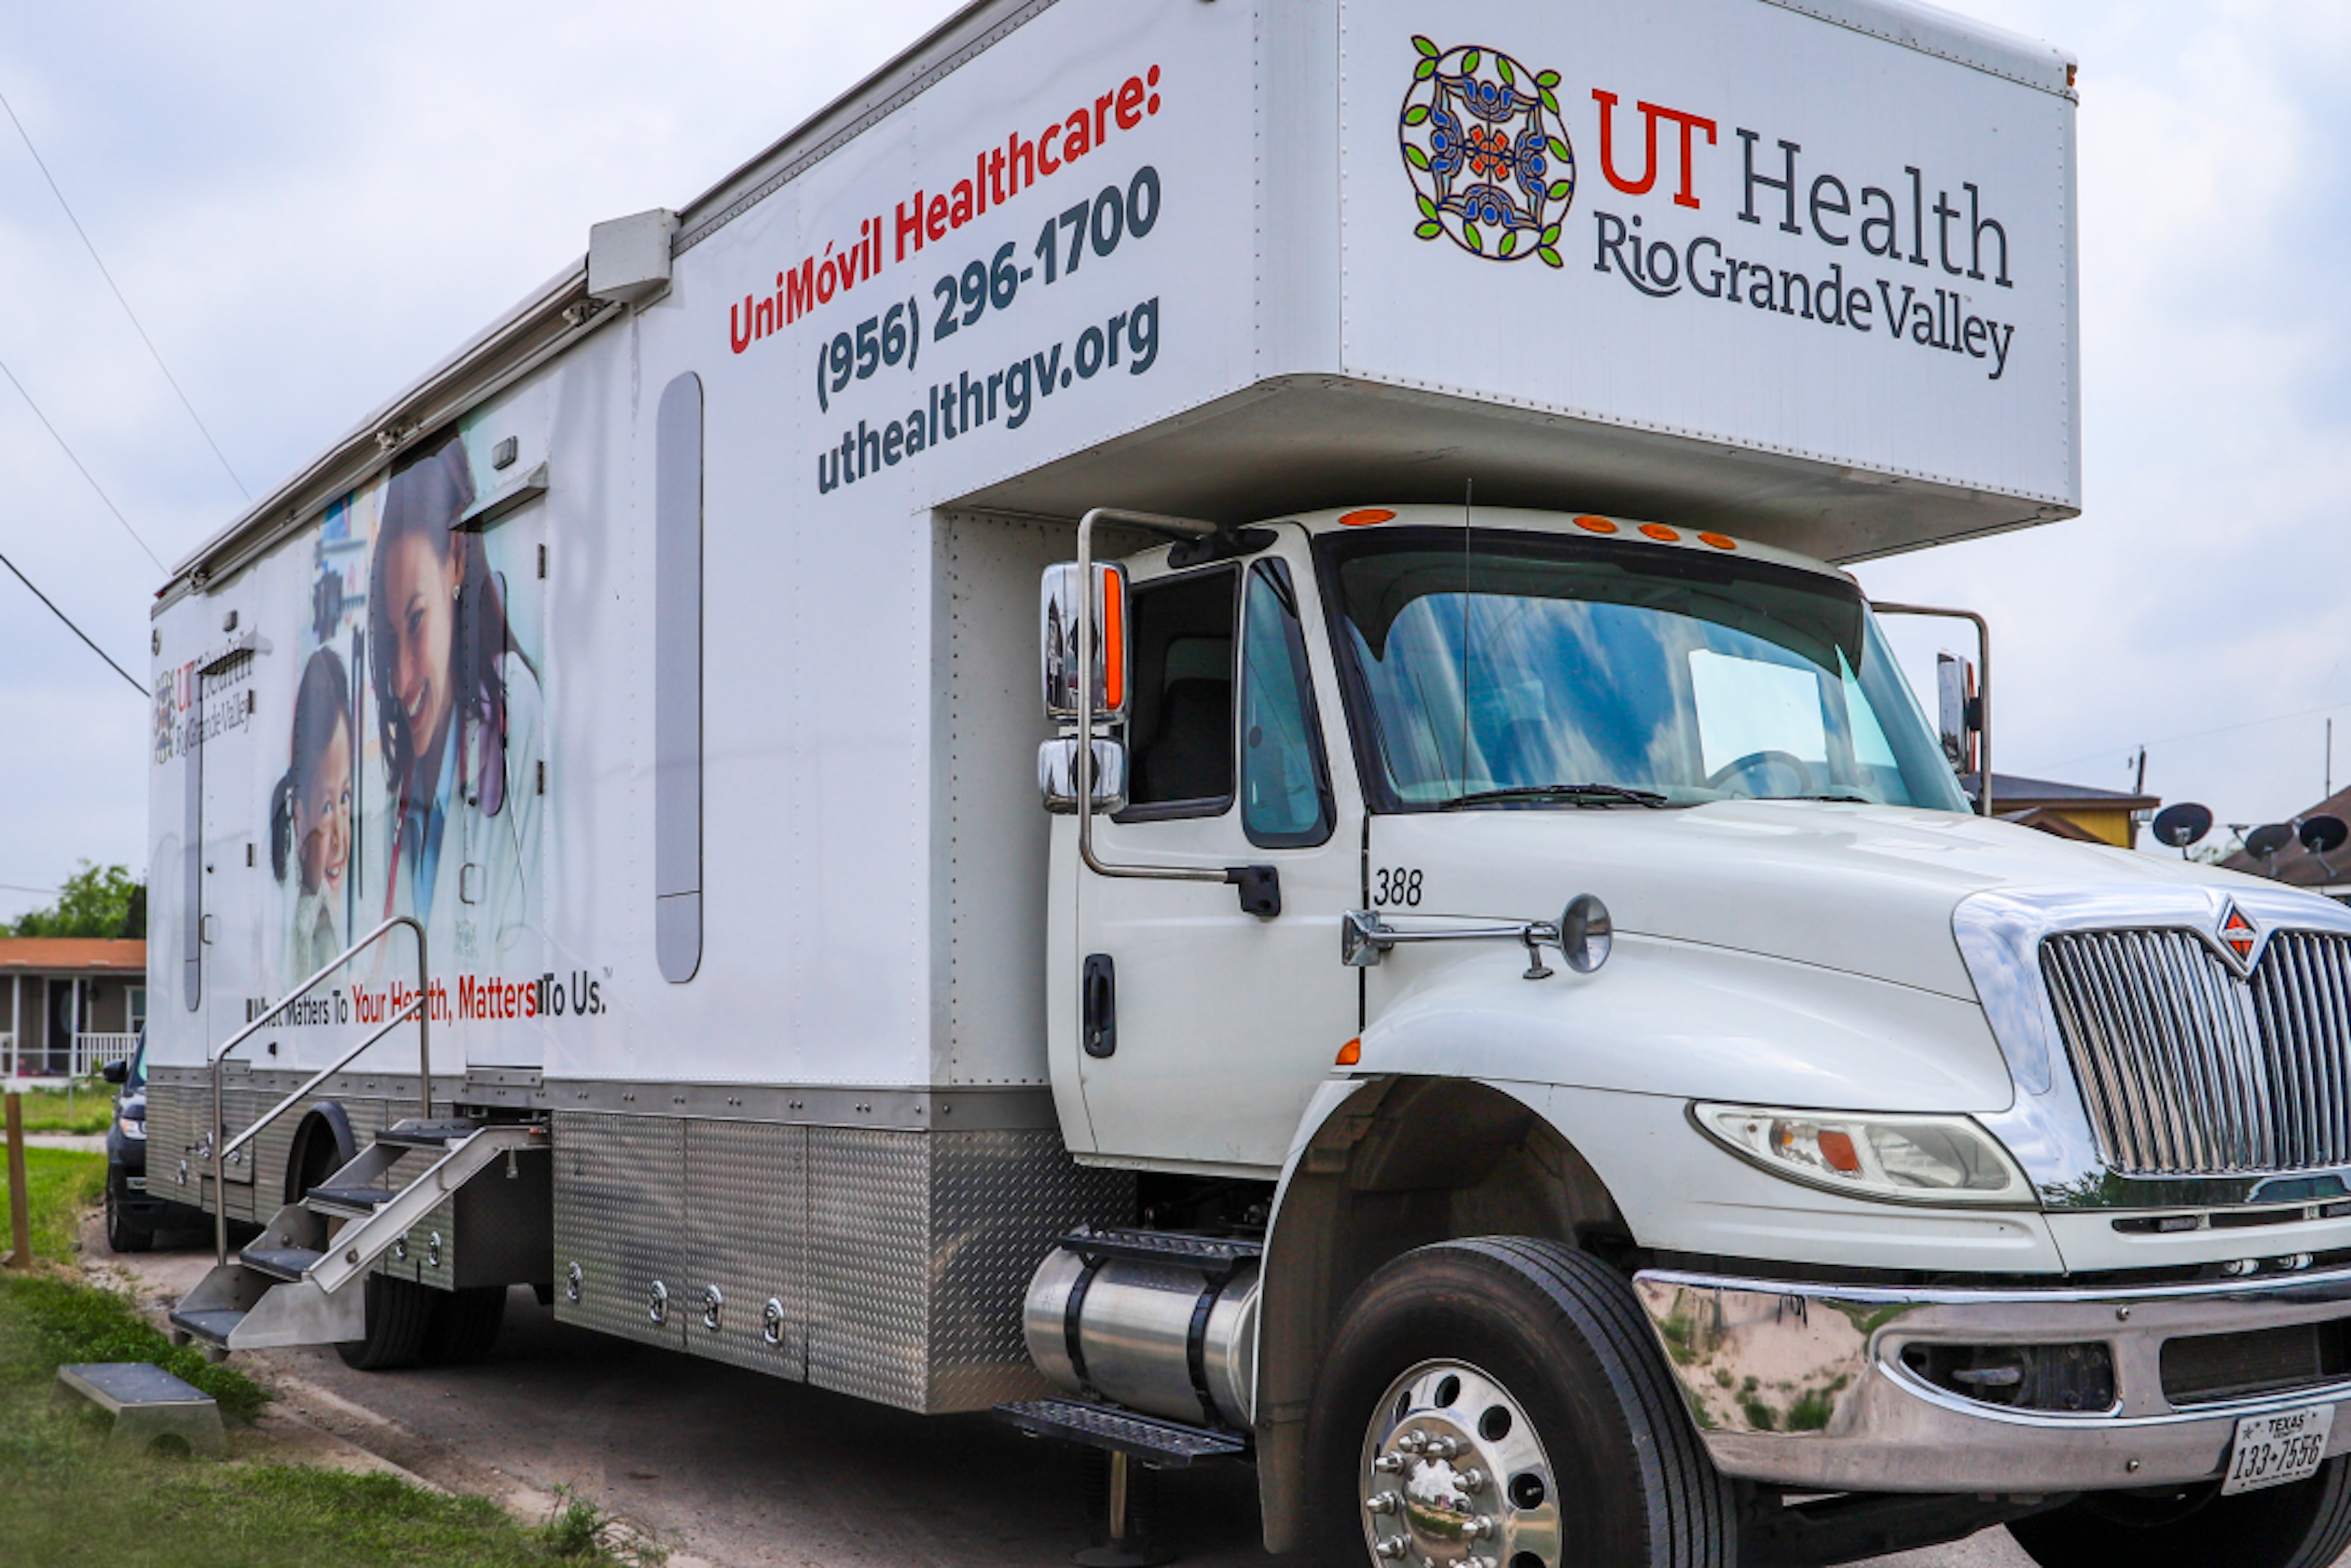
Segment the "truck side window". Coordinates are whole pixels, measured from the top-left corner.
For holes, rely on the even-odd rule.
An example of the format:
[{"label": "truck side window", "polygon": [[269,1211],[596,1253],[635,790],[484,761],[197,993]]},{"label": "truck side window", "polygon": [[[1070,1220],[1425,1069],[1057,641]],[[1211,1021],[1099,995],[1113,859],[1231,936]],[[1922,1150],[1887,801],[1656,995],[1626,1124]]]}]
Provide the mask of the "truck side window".
[{"label": "truck side window", "polygon": [[1285,562],[1272,559],[1253,565],[1248,578],[1244,612],[1240,770],[1243,827],[1249,842],[1259,847],[1302,847],[1319,844],[1330,838],[1335,815],[1324,762],[1319,722],[1289,570]]},{"label": "truck side window", "polygon": [[1227,566],[1134,587],[1130,612],[1133,703],[1128,727],[1130,803],[1120,821],[1219,815],[1230,807],[1233,792],[1233,674],[1238,568]]}]

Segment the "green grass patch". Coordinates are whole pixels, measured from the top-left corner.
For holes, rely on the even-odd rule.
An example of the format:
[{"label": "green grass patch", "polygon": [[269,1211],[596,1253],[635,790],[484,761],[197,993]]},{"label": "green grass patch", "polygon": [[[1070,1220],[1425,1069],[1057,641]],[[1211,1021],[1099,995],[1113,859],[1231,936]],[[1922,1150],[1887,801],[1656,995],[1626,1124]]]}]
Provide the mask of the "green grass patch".
[{"label": "green grass patch", "polygon": [[[237,1457],[225,1463],[141,1457],[108,1448],[101,1424],[81,1406],[59,1414],[47,1407],[57,1364],[88,1361],[151,1361],[214,1395],[227,1415],[250,1417],[266,1396],[233,1367],[211,1365],[195,1351],[174,1348],[122,1297],[60,1277],[0,1275],[0,1562],[57,1568],[515,1568],[659,1562],[660,1552],[632,1547],[591,1504],[569,1496],[542,1526],[519,1525],[489,1500],[434,1493],[385,1475],[357,1476]],[[233,1446],[248,1457],[262,1439],[233,1432]]]},{"label": "green grass patch", "polygon": [[16,1393],[45,1397],[57,1365],[70,1363],[151,1362],[215,1397],[225,1415],[246,1421],[257,1413],[267,1396],[233,1366],[213,1364],[193,1347],[175,1347],[123,1296],[58,1277],[0,1275],[0,1401]]},{"label": "green grass patch", "polygon": [[[103,1200],[107,1161],[101,1153],[28,1147],[25,1152],[29,1213],[35,1258],[66,1263],[77,1256],[78,1231],[82,1216]],[[5,1166],[0,1166],[0,1194],[5,1190]]]},{"label": "green grass patch", "polygon": [[36,1090],[22,1092],[23,1124],[27,1132],[58,1133],[82,1134],[103,1134],[108,1130],[113,1116],[113,1088],[98,1082],[86,1086],[78,1086],[69,1093],[61,1090]]}]

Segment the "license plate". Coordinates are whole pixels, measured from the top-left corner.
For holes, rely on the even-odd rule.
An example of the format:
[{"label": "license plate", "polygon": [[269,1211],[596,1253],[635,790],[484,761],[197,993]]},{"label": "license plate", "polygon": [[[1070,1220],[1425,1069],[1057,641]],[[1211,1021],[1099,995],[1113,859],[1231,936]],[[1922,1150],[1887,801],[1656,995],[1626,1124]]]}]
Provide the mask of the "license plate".
[{"label": "license plate", "polygon": [[2335,1408],[2332,1405],[2322,1405],[2278,1414],[2245,1416],[2238,1424],[2229,1469],[2220,1492],[2227,1495],[2302,1480],[2316,1473],[2325,1455]]}]

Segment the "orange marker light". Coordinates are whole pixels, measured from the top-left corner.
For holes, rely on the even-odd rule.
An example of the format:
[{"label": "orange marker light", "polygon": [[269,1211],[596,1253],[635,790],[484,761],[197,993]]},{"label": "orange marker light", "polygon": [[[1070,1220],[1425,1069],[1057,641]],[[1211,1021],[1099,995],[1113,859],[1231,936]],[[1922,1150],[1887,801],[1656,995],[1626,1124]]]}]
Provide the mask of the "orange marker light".
[{"label": "orange marker light", "polygon": [[1342,516],[1339,520],[1342,526],[1350,527],[1372,526],[1392,520],[1396,515],[1392,509],[1368,508],[1350,512]]},{"label": "orange marker light", "polygon": [[1841,1131],[1823,1129],[1816,1135],[1817,1145],[1823,1156],[1833,1169],[1846,1175],[1860,1175],[1863,1169],[1850,1134]]},{"label": "orange marker light", "polygon": [[1587,515],[1576,517],[1573,520],[1576,526],[1595,533],[1613,534],[1618,531],[1616,524],[1604,517]]},{"label": "orange marker light", "polygon": [[1680,538],[1679,532],[1669,527],[1656,522],[1640,525],[1639,532],[1653,539],[1667,542],[1677,542]]},{"label": "orange marker light", "polygon": [[1700,541],[1715,549],[1722,550],[1733,550],[1737,548],[1736,541],[1721,533],[1707,532],[1698,536]]},{"label": "orange marker light", "polygon": [[1109,569],[1102,569],[1103,612],[1102,641],[1104,662],[1104,706],[1114,713],[1124,704],[1123,679],[1125,674],[1123,611],[1124,603],[1116,571]]},{"label": "orange marker light", "polygon": [[1358,1039],[1352,1039],[1340,1049],[1334,1060],[1337,1066],[1351,1066],[1358,1064],[1361,1059],[1361,1042]]}]

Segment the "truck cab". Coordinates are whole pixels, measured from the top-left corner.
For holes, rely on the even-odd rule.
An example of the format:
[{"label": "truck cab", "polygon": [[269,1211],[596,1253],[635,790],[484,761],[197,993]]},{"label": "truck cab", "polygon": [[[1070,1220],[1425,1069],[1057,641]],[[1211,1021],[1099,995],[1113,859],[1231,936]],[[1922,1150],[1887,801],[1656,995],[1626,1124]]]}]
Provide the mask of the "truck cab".
[{"label": "truck cab", "polygon": [[[1317,1535],[1355,1526],[1377,1561],[1545,1560],[1568,1517],[1627,1515],[1613,1476],[1651,1444],[1669,1457],[1634,1493],[1657,1527],[1719,1513],[1751,1553],[1843,1551],[2008,1521],[2042,1563],[2089,1562],[2176,1508],[2212,1523],[2283,1508],[2307,1526],[2288,1563],[2337,1548],[2320,1482],[2247,1496],[2265,1475],[2315,1476],[2331,1426],[2332,1346],[2351,1298],[2351,1198],[2322,1167],[2343,1157],[2321,1022],[2351,976],[2351,919],[2333,902],[2200,866],[2064,841],[1980,815],[1849,573],[1732,534],[1593,515],[1398,504],[1208,528],[1124,558],[1090,601],[1061,568],[1045,580],[1048,711],[1099,638],[1089,822],[1077,815],[1075,725],[1040,760],[1053,808],[1051,1058],[1065,1139],[1082,1161],[1141,1171],[1172,1195],[1217,1179],[1265,1196],[1262,1277],[1248,1277],[1260,1469],[1291,1459]],[[1048,1375],[1087,1365],[1084,1295],[1052,1262],[1031,1291],[1030,1343]]]}]

